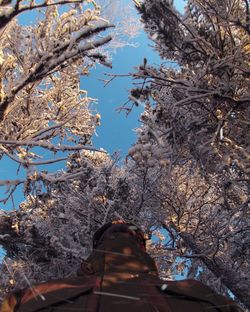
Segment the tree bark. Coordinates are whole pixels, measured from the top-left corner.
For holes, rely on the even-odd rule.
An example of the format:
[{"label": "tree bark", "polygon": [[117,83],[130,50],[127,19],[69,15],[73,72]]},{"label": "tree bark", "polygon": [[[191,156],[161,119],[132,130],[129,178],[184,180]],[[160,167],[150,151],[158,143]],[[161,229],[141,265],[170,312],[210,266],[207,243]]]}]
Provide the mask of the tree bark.
[{"label": "tree bark", "polygon": [[[250,281],[247,279],[242,280],[238,273],[229,268],[216,256],[212,259],[205,255],[202,256],[203,252],[196,242],[192,235],[184,232],[182,233],[178,232],[179,235],[183,240],[186,246],[192,250],[194,254],[200,255],[199,258],[206,266],[216,277],[221,279],[222,283],[236,296],[238,300],[244,304],[250,310]],[[164,224],[163,226],[166,230],[167,227]]]}]

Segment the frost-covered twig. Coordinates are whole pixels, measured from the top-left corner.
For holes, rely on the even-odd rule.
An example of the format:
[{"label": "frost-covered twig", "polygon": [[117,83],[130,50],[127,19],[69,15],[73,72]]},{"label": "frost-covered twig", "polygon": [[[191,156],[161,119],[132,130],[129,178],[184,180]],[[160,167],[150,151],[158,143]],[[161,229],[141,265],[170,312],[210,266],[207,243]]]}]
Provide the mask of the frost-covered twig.
[{"label": "frost-covered twig", "polygon": [[4,12],[3,8],[0,14],[0,29],[4,27],[15,17],[23,12],[37,9],[42,8],[44,8],[57,5],[61,5],[78,3],[82,3],[84,1],[82,0],[69,0],[57,1],[49,3],[48,1],[43,1],[45,2],[38,4],[34,4],[31,0],[29,5],[20,5],[22,1],[18,0],[14,6],[10,8],[6,8]]},{"label": "frost-covered twig", "polygon": [[35,141],[31,140],[25,141],[19,140],[21,141],[15,140],[1,140],[0,138],[0,144],[5,145],[9,145],[20,146],[39,147],[45,148],[50,150],[54,152],[65,151],[74,151],[83,150],[94,151],[98,152],[105,153],[105,151],[89,146],[79,145],[71,145],[73,146],[67,145],[55,145],[51,143],[40,141]]}]

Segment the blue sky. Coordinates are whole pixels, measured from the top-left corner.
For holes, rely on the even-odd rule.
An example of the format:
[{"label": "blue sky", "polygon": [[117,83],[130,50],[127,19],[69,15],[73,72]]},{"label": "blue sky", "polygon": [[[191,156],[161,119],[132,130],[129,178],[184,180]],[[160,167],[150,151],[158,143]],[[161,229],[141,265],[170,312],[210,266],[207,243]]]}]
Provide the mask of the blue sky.
[{"label": "blue sky", "polygon": [[129,91],[132,87],[132,77],[118,77],[105,87],[103,82],[98,79],[108,79],[103,73],[123,74],[127,74],[135,71],[135,67],[143,63],[143,59],[147,54],[148,63],[153,64],[160,64],[160,59],[157,54],[153,52],[149,45],[146,35],[143,33],[136,39],[139,45],[137,48],[129,47],[120,48],[117,53],[113,56],[113,68],[110,69],[98,66],[97,70],[92,70],[91,76],[82,78],[81,85],[82,88],[88,90],[89,97],[98,97],[98,102],[97,109],[101,116],[101,126],[96,129],[97,135],[93,138],[93,142],[96,147],[101,147],[108,151],[111,155],[114,152],[119,152],[123,157],[126,156],[128,150],[136,139],[136,135],[134,129],[139,126],[139,121],[140,115],[143,111],[143,107],[135,107],[127,117],[125,111],[119,112],[116,109],[120,107],[128,100]]},{"label": "blue sky", "polygon": [[[95,108],[101,115],[101,126],[96,129],[97,135],[93,137],[93,143],[95,147],[103,148],[111,154],[115,152],[119,152],[121,157],[125,157],[130,147],[136,140],[135,128],[140,127],[139,119],[143,109],[142,107],[134,107],[133,111],[127,116],[124,112],[118,113],[116,109],[124,104],[128,98],[129,91],[132,87],[132,79],[128,77],[124,78],[117,78],[106,87],[100,79],[106,79],[104,73],[125,74],[133,72],[135,67],[141,65],[145,56],[148,60],[148,64],[157,65],[162,63],[157,53],[150,47],[153,43],[149,40],[143,30],[136,40],[138,47],[127,46],[117,50],[113,57],[113,68],[111,69],[99,65],[91,71],[90,76],[81,78],[81,88],[87,90],[90,97],[99,99]],[[17,166],[13,161],[3,158],[0,163],[0,180],[21,178],[24,174],[21,170],[17,177]],[[17,208],[19,203],[23,200],[22,191],[22,186],[14,193],[15,208]],[[55,171],[63,168],[63,162],[49,166],[49,171]],[[175,0],[175,6],[182,12],[185,3],[183,0]],[[0,209],[13,209],[13,204],[9,201],[5,206],[0,203]],[[23,23],[29,22],[30,16],[23,14],[20,19]],[[0,188],[0,198],[4,193],[4,188]]]},{"label": "blue sky", "polygon": [[[98,136],[93,138],[93,142],[96,147],[102,147],[110,153],[119,152],[122,157],[125,157],[130,147],[136,140],[135,128],[140,127],[139,119],[143,109],[142,107],[134,107],[133,111],[126,117],[125,112],[118,113],[116,109],[124,104],[128,99],[129,90],[133,87],[131,78],[117,78],[106,87],[103,87],[104,83],[97,79],[107,79],[103,73],[126,74],[135,71],[135,67],[143,64],[144,57],[147,58],[148,64],[153,65],[159,65],[162,61],[156,52],[152,47],[153,43],[142,30],[140,34],[136,39],[138,47],[136,48],[130,46],[119,49],[113,57],[113,67],[111,70],[102,66],[98,66],[95,70],[92,70],[90,77],[83,77],[81,83],[81,87],[87,90],[90,97],[98,98],[97,110],[101,115],[101,126],[97,128],[97,132]],[[181,0],[175,0],[175,7],[182,12],[184,7],[185,1]]]}]

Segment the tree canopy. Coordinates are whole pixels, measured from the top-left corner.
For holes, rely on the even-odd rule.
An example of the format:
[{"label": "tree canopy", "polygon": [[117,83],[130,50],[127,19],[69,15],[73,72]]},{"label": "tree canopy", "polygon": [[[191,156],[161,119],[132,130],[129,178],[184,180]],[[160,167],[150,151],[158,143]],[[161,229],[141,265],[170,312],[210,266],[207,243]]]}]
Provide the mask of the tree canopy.
[{"label": "tree canopy", "polygon": [[[26,199],[16,211],[0,211],[0,242],[7,252],[1,268],[1,290],[3,294],[8,290],[27,286],[27,282],[34,283],[54,278],[76,274],[76,268],[91,250],[91,237],[97,228],[107,222],[117,218],[134,222],[147,232],[152,233],[159,238],[148,243],[148,248],[157,261],[162,278],[174,278],[179,275],[200,280],[222,294],[233,297],[244,307],[250,308],[249,249],[250,240],[249,177],[249,108],[250,94],[249,75],[250,53],[250,17],[248,1],[188,0],[184,14],[180,14],[171,2],[163,0],[135,2],[146,31],[163,61],[159,67],[148,66],[147,59],[131,75],[136,83],[129,96],[132,106],[142,104],[146,107],[141,117],[141,127],[137,129],[138,139],[129,151],[124,164],[118,166],[117,159],[91,147],[91,137],[99,120],[98,113],[90,111],[87,93],[79,89],[79,76],[87,72],[92,63],[97,61],[109,66],[103,45],[112,39],[107,33],[100,39],[96,35],[114,26],[100,17],[100,7],[94,3],[92,10],[81,11],[77,3],[75,9],[52,18],[58,11],[55,5],[47,6],[43,20],[33,27],[20,26],[14,19],[6,23],[1,39],[3,46],[0,69],[2,80],[1,105],[0,148],[2,153],[26,167],[28,171],[26,180],[0,181],[1,185],[9,185],[9,197],[19,183],[25,183]],[[67,167],[55,175],[36,170],[37,155],[30,150],[37,146],[53,151],[67,151]]]}]

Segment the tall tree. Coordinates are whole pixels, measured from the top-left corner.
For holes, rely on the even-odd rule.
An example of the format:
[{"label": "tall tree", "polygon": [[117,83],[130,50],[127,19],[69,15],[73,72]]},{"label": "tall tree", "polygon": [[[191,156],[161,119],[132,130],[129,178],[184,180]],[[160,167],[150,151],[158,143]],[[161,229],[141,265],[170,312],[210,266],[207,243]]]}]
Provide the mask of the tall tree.
[{"label": "tall tree", "polygon": [[[7,252],[1,267],[1,297],[10,289],[25,287],[29,283],[46,280],[52,277],[66,276],[72,272],[72,264],[79,264],[81,260],[90,250],[90,237],[97,225],[108,218],[101,219],[110,211],[111,201],[105,201],[106,186],[105,181],[113,167],[112,161],[103,150],[98,151],[91,145],[91,137],[100,122],[100,115],[90,106],[94,100],[88,97],[87,91],[80,89],[80,76],[89,74],[89,70],[97,62],[110,67],[111,52],[115,49],[130,43],[129,37],[133,37],[138,29],[138,23],[127,8],[127,4],[121,1],[120,5],[126,12],[127,30],[120,27],[114,29],[114,25],[107,21],[107,17],[116,22],[121,11],[109,1],[102,0],[103,9],[93,1],[48,1],[42,2],[4,1],[0,3],[1,22],[0,79],[1,92],[0,101],[0,149],[1,157],[8,158],[26,170],[26,178],[19,179],[0,180],[0,186],[6,187],[6,197],[0,200],[5,203],[12,197],[18,185],[23,184],[26,201],[15,211],[1,211],[0,222],[0,242]],[[22,25],[15,17],[25,11],[30,11],[41,8],[37,21],[30,25]],[[67,164],[59,172],[51,173],[48,166],[44,170],[44,165],[49,165],[59,161]],[[74,203],[79,186],[82,192]],[[97,187],[103,187],[104,195]],[[110,5],[114,15],[110,16]],[[62,241],[58,241],[60,230]],[[65,210],[64,206],[66,202],[69,207]],[[28,18],[35,19],[32,13]],[[111,37],[116,37],[111,44]],[[117,194],[111,189],[111,194]],[[80,204],[86,194],[86,199]],[[43,169],[38,168],[43,164]]]},{"label": "tall tree", "polygon": [[150,207],[145,203],[144,208],[148,209],[148,214],[166,229],[169,242],[164,245],[173,263],[173,272],[177,265],[182,271],[189,270],[191,276],[202,279],[216,289],[226,294],[230,290],[239,301],[249,308],[250,304],[249,255],[249,130],[249,104],[250,100],[249,75],[250,42],[249,37],[249,7],[247,1],[238,1],[194,0],[187,3],[185,14],[181,15],[168,1],[159,0],[139,2],[137,6],[150,38],[155,41],[155,47],[165,61],[159,68],[148,66],[146,62],[138,68],[138,72],[134,74],[134,78],[143,79],[142,87],[131,90],[131,99],[136,103],[145,102],[145,112],[141,117],[143,125],[139,132],[139,140],[129,152],[135,162],[135,166],[150,170],[154,180],[149,179],[147,190],[154,184],[151,202],[153,198],[159,201]]},{"label": "tall tree", "polygon": [[[115,22],[119,15],[118,9],[107,0],[103,0],[104,11],[100,17],[101,7],[93,1],[66,1],[62,2],[52,1],[41,3],[32,2],[24,4],[20,1],[16,2],[15,6],[10,3],[2,2],[0,8],[1,15],[6,17],[6,23],[2,24],[0,41],[1,45],[0,56],[0,155],[9,158],[27,171],[27,179],[0,180],[0,186],[7,186],[7,196],[0,201],[6,203],[12,196],[18,185],[24,184],[25,194],[29,194],[31,181],[47,181],[52,178],[47,174],[40,172],[39,165],[46,165],[64,161],[70,153],[79,150],[96,150],[91,146],[91,137],[95,129],[100,123],[100,115],[89,107],[94,100],[88,97],[87,91],[80,89],[80,76],[89,74],[89,70],[98,62],[106,66],[111,66],[110,61],[112,51],[118,47],[128,44],[139,28],[137,22],[132,28],[133,20],[133,15],[121,1],[122,8],[127,10],[127,29],[123,31],[121,27],[116,27],[106,20],[108,16]],[[45,7],[40,13],[38,22],[27,26],[21,24],[14,17],[24,11],[32,10]],[[116,17],[110,16],[110,5]],[[126,36],[127,42],[119,40]],[[34,20],[34,16],[31,14],[27,17]],[[115,37],[111,45],[111,36]]]}]

